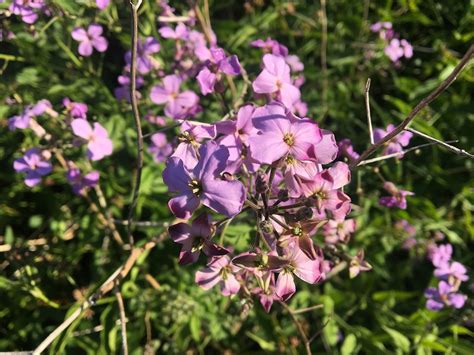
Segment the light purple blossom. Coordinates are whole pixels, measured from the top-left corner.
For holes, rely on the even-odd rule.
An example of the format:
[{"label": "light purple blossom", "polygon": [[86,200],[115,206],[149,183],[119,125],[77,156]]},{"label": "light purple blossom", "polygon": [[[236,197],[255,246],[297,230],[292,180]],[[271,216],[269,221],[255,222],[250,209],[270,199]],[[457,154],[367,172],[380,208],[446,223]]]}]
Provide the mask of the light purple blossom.
[{"label": "light purple blossom", "polygon": [[96,5],[100,10],[104,10],[105,9],[109,6],[110,2],[110,0],[96,0]]},{"label": "light purple blossom", "polygon": [[[389,141],[384,149],[382,154],[387,155],[402,152],[404,147],[408,146],[413,135],[411,132],[404,131],[399,134]],[[377,142],[381,140],[396,128],[393,124],[389,124],[385,130],[380,128],[374,128],[374,141]],[[398,156],[399,159],[403,157],[403,153]]]},{"label": "light purple blossom", "polygon": [[447,281],[453,285],[462,281],[467,281],[469,278],[466,273],[467,273],[466,267],[462,264],[458,262],[454,261],[450,263],[449,262],[443,263],[436,268],[434,272],[434,275],[441,280]]},{"label": "light purple blossom", "polygon": [[452,307],[459,309],[463,307],[467,298],[464,294],[456,293],[456,291],[448,282],[444,281],[440,281],[437,288],[432,287],[428,288],[425,292],[425,297],[428,298],[426,305],[427,308],[433,311],[437,311],[443,309],[445,306]]},{"label": "light purple blossom", "polygon": [[208,58],[206,61],[204,66],[196,77],[202,94],[206,95],[215,91],[215,84],[219,81],[222,74],[225,74],[233,76],[240,74],[241,68],[237,55],[227,56],[222,48],[215,47],[210,49]]},{"label": "light purple blossom", "polygon": [[259,39],[251,42],[250,45],[257,48],[261,48],[266,53],[270,53],[277,56],[286,57],[288,56],[288,48],[277,41],[272,39],[268,36],[266,40]]},{"label": "light purple blossom", "polygon": [[88,149],[87,154],[90,159],[94,161],[99,160],[107,156],[112,154],[113,148],[113,144],[109,137],[107,132],[103,126],[96,122],[91,127],[90,123],[83,119],[74,119],[71,123],[72,130],[75,135],[84,139],[87,143],[87,147]]},{"label": "light purple blossom", "polygon": [[101,174],[97,171],[92,171],[84,175],[81,173],[80,169],[71,164],[69,169],[66,174],[67,180],[72,186],[74,193],[78,195],[84,195],[88,188],[92,188],[96,186],[98,182]]},{"label": "light purple blossom", "polygon": [[176,39],[186,40],[188,36],[189,32],[187,28],[183,23],[179,23],[174,29],[168,26],[164,26],[159,29],[159,31],[160,35],[164,38],[178,40]]},{"label": "light purple blossom", "polygon": [[339,149],[338,156],[347,158],[349,161],[353,161],[357,160],[360,156],[354,149],[352,142],[348,139],[342,139],[342,140],[338,142],[338,147]]},{"label": "light purple blossom", "polygon": [[360,250],[355,257],[354,256],[350,262],[349,268],[349,272],[350,278],[354,278],[359,275],[360,272],[371,271],[372,267],[368,262],[364,260],[364,251]]},{"label": "light purple blossom", "polygon": [[14,163],[14,168],[17,173],[25,173],[25,184],[29,187],[33,187],[41,182],[41,177],[48,174],[52,171],[52,164],[44,159],[44,152],[36,148],[32,148],[27,151],[23,157],[15,160]]},{"label": "light purple blossom", "polygon": [[9,129],[13,131],[16,129],[25,129],[30,127],[31,120],[36,117],[41,115],[47,111],[52,111],[52,105],[48,100],[44,99],[37,102],[36,104],[27,106],[21,114],[16,116],[10,117],[8,123]]},{"label": "light purple blossom", "polygon": [[442,245],[435,246],[429,250],[429,254],[428,255],[432,262],[434,266],[439,267],[440,267],[448,263],[451,259],[453,251],[452,246],[451,244],[440,244]]},{"label": "light purple blossom", "polygon": [[413,55],[413,48],[410,43],[404,39],[401,40],[397,38],[393,38],[388,45],[384,49],[385,54],[389,57],[392,62],[398,62],[399,59],[403,57],[407,58],[411,58]]},{"label": "light purple blossom", "polygon": [[317,282],[321,279],[320,260],[318,259],[312,260],[298,248],[295,246],[288,257],[289,263],[279,274],[276,284],[275,290],[276,294],[284,301],[288,300],[296,291],[296,287],[293,275],[295,275],[302,280],[308,283],[313,284]]},{"label": "light purple blossom", "polygon": [[274,103],[255,110],[252,121],[255,128],[259,130],[259,134],[249,137],[248,140],[252,157],[258,162],[264,164],[270,164],[288,155],[290,155],[298,160],[316,160],[314,149],[315,144],[322,140],[322,133],[317,124],[310,120],[300,119],[288,112],[279,104]]},{"label": "light purple blossom", "polygon": [[68,97],[65,97],[62,102],[69,114],[72,118],[77,118],[86,119],[87,117],[88,108],[87,104],[83,103],[75,102],[71,101]]},{"label": "light purple blossom", "polygon": [[210,220],[210,216],[204,213],[203,213],[194,220],[191,225],[184,223],[180,223],[170,226],[168,230],[173,241],[182,245],[182,248],[179,257],[179,264],[184,265],[194,263],[198,260],[201,250],[209,257],[220,256],[230,253],[227,249],[221,247],[212,241],[211,239],[214,234],[215,229]]},{"label": "light purple blossom", "polygon": [[229,296],[237,293],[240,289],[240,284],[234,274],[240,269],[231,263],[230,258],[226,255],[218,257],[214,257],[203,271],[196,271],[195,281],[199,286],[206,290],[207,290],[219,284],[222,295]]},{"label": "light purple blossom", "polygon": [[290,75],[290,68],[284,58],[270,54],[265,54],[263,60],[264,68],[252,84],[253,90],[259,94],[275,94],[277,99],[283,103],[288,109],[292,109],[294,104],[299,101],[301,95],[299,89],[295,86],[292,83]]},{"label": "light purple blossom", "polygon": [[242,183],[236,180],[232,181],[228,181],[221,178],[220,174],[224,172],[229,154],[228,149],[213,142],[208,142],[200,146],[199,153],[200,155],[198,163],[193,167],[184,166],[183,161],[175,157],[169,158],[163,174],[163,179],[170,191],[177,193],[177,196],[172,198],[168,204],[169,208],[178,218],[189,219],[195,210],[199,207],[200,203],[219,213],[232,217],[241,211],[246,196],[246,192]]},{"label": "light purple blossom", "polygon": [[168,143],[165,133],[157,132],[151,136],[151,144],[148,150],[152,154],[155,161],[158,162],[164,162],[171,154],[173,150],[172,145]]},{"label": "light purple blossom", "polygon": [[[159,64],[153,57],[152,55],[160,51],[160,45],[158,41],[154,38],[150,36],[145,38],[144,40],[138,42],[137,49],[137,69],[138,73],[143,74],[147,74],[153,69],[158,68]],[[131,51],[129,51],[125,54],[125,58],[126,64],[130,66],[131,62]]]},{"label": "light purple blossom", "polygon": [[177,75],[169,75],[163,78],[162,85],[157,85],[152,88],[150,95],[152,101],[157,104],[165,104],[165,114],[174,119],[182,119],[186,117],[189,110],[198,104],[199,98],[193,91],[187,90],[180,92],[180,88],[182,81]]},{"label": "light purple blossom", "polygon": [[408,191],[399,189],[391,182],[384,182],[384,189],[392,195],[390,196],[384,196],[379,199],[379,204],[391,208],[395,208],[406,209],[407,205],[406,196],[411,196],[415,193]]},{"label": "light purple blossom", "polygon": [[44,0],[13,0],[9,8],[9,11],[16,15],[21,16],[22,21],[28,24],[34,24],[38,18],[38,12],[44,10],[45,6]]},{"label": "light purple blossom", "polygon": [[83,28],[75,28],[71,33],[74,40],[80,42],[78,50],[79,54],[86,57],[92,55],[94,47],[98,52],[105,52],[108,46],[108,42],[106,38],[102,36],[103,30],[102,26],[97,24],[92,24],[88,27],[87,31]]}]

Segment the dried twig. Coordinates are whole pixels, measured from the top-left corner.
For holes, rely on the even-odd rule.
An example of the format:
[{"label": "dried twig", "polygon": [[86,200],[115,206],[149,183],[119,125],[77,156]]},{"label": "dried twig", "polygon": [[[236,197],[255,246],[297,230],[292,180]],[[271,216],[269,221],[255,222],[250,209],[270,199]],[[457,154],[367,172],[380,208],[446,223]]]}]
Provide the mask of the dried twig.
[{"label": "dried twig", "polygon": [[292,311],[294,315],[300,314],[303,313],[309,312],[316,309],[317,309],[325,307],[321,304],[317,304],[319,305],[309,306],[311,307],[302,308],[295,310]]},{"label": "dried twig", "polygon": [[367,116],[368,125],[369,131],[370,142],[373,146],[374,142],[374,137],[372,123],[371,115],[370,102],[369,92],[370,90],[371,80],[372,79],[368,78],[366,83],[365,92],[365,101]]},{"label": "dried twig", "polygon": [[135,208],[138,200],[143,166],[143,135],[141,125],[140,114],[138,108],[138,102],[136,94],[136,76],[137,66],[136,62],[138,42],[138,11],[143,0],[138,0],[136,4],[131,0],[130,0],[130,4],[132,16],[131,64],[130,77],[131,82],[130,87],[131,104],[137,133],[137,160],[135,181],[132,198],[132,202],[130,206],[128,217],[128,224],[127,233],[130,245],[133,246],[134,242],[132,231],[132,222]]},{"label": "dried twig", "polygon": [[285,309],[289,314],[297,328],[298,332],[299,332],[304,344],[306,352],[307,355],[311,355],[312,354],[310,346],[310,342],[307,337],[301,324],[296,317],[294,313],[289,306],[284,303],[284,302],[280,301],[280,303]]},{"label": "dried twig", "polygon": [[118,284],[116,284],[115,287],[115,295],[117,300],[118,308],[119,306],[120,320],[121,331],[122,343],[122,347],[123,355],[128,355],[128,344],[127,339],[126,320],[125,307],[122,295],[121,295]]},{"label": "dried twig", "polygon": [[421,110],[427,106],[451,85],[456,79],[458,75],[468,63],[474,53],[474,45],[472,45],[461,60],[448,77],[432,92],[428,96],[421,100],[402,122],[396,128],[375,144],[370,145],[368,149],[363,152],[358,159],[354,160],[350,165],[351,170],[355,168],[363,161],[371,155],[378,149],[402,132],[413,120]]},{"label": "dried twig", "polygon": [[[407,153],[413,151],[426,147],[431,146],[438,144],[437,142],[431,142],[433,143],[428,143],[420,145],[398,152],[385,155],[370,159],[365,160],[359,163],[358,167],[359,166],[365,165],[380,161],[403,156]],[[454,141],[448,141],[444,143],[454,143],[458,141],[456,140]]]},{"label": "dried twig", "polygon": [[68,318],[43,340],[33,352],[33,355],[40,354],[66,329],[86,310],[95,304],[97,300],[101,298],[112,290],[114,286],[127,276],[130,271],[135,264],[140,255],[156,246],[156,244],[162,241],[167,235],[167,231],[165,231],[155,240],[147,243],[142,247],[134,247],[125,263],[114,271],[106,281],[101,285],[97,291],[93,294],[76,309]]},{"label": "dried twig", "polygon": [[424,138],[435,143],[445,147],[455,153],[459,155],[462,155],[470,158],[474,158],[474,155],[464,150],[451,145],[446,142],[437,139],[426,134],[411,128],[406,128],[405,130]]}]

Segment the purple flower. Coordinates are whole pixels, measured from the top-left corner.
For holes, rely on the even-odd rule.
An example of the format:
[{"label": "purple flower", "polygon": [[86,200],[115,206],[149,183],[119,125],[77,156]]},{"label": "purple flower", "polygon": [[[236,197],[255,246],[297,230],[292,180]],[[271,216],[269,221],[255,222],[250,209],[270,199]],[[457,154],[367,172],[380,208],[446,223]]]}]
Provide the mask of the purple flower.
[{"label": "purple flower", "polygon": [[56,114],[52,109],[51,103],[48,100],[44,99],[39,101],[34,105],[30,105],[25,108],[23,112],[19,115],[11,117],[8,121],[9,129],[13,131],[17,129],[25,129],[30,127],[30,123],[33,118],[41,115],[49,110]]},{"label": "purple flower", "polygon": [[159,132],[151,135],[151,144],[148,150],[153,155],[155,162],[165,162],[166,158],[170,156],[173,150],[172,145],[168,142],[165,134]]},{"label": "purple flower", "polygon": [[253,126],[259,130],[259,134],[248,138],[251,155],[257,162],[264,164],[271,164],[283,157],[290,155],[298,160],[316,160],[314,153],[315,144],[322,140],[322,133],[317,124],[309,120],[300,119],[290,113],[286,113],[284,108],[280,104],[274,103],[260,108],[256,109],[252,120]]},{"label": "purple flower", "polygon": [[339,150],[338,155],[340,157],[346,157],[349,161],[353,161],[357,160],[360,156],[354,149],[352,142],[348,139],[344,139],[338,142],[338,146]]},{"label": "purple flower", "polygon": [[[128,75],[121,75],[118,77],[118,81],[121,86],[117,88],[114,90],[114,94],[118,101],[119,100],[126,100],[129,102],[131,101],[130,88],[130,76]],[[141,76],[137,76],[136,81],[136,85],[137,89],[144,85],[144,80]],[[141,93],[137,90],[136,89],[135,94],[138,100],[139,99],[141,98]]]},{"label": "purple flower", "polygon": [[160,35],[164,38],[171,39],[176,39],[174,40],[180,39],[184,40],[187,39],[189,32],[187,28],[183,23],[179,23],[174,30],[170,27],[166,26],[161,27],[159,30]]},{"label": "purple flower", "polygon": [[109,138],[107,132],[104,127],[95,121],[93,129],[87,120],[81,119],[74,119],[71,124],[72,129],[74,134],[82,138],[87,141],[87,145],[88,151],[87,153],[89,158],[94,161],[99,160],[107,156],[112,154],[113,148],[113,143]]},{"label": "purple flower", "polygon": [[105,9],[109,6],[110,2],[110,0],[96,0],[96,5],[100,10],[104,10]]},{"label": "purple flower", "polygon": [[373,32],[378,32],[382,30],[383,29],[392,29],[392,23],[390,22],[376,22],[370,26],[370,30]]},{"label": "purple flower", "polygon": [[465,295],[456,292],[450,284],[445,281],[440,281],[437,288],[432,287],[428,288],[425,292],[425,297],[428,298],[426,305],[427,308],[433,311],[437,311],[440,310],[446,306],[451,306],[457,309],[459,309],[463,307],[467,298]]},{"label": "purple flower", "polygon": [[49,174],[52,170],[52,166],[50,162],[44,160],[42,153],[42,151],[36,148],[32,148],[27,151],[23,157],[15,160],[14,163],[14,169],[19,173],[26,173],[25,180],[25,184],[29,187],[33,187],[41,182],[41,176]]},{"label": "purple flower", "polygon": [[392,62],[397,62],[401,57],[410,58],[413,56],[413,48],[410,43],[404,39],[400,40],[396,38],[393,38],[388,45],[384,49],[385,54],[389,57]]},{"label": "purple flower", "polygon": [[369,271],[373,268],[372,267],[368,262],[364,260],[364,251],[360,250],[355,257],[354,256],[350,262],[349,271],[350,278],[354,278],[361,272]]},{"label": "purple flower", "polygon": [[211,138],[211,139],[216,137],[216,126],[210,124],[192,121],[184,121],[180,126],[181,133],[178,138],[180,142],[172,156],[181,159],[186,167],[195,166],[198,161],[198,150],[200,143],[205,139]]},{"label": "purple flower", "polygon": [[78,195],[84,195],[87,189],[92,188],[96,186],[98,182],[101,174],[97,171],[92,171],[86,174],[87,175],[82,175],[80,170],[72,164],[66,174],[67,179],[72,186],[74,193]]},{"label": "purple flower", "polygon": [[204,213],[203,213],[194,220],[191,225],[184,223],[180,223],[170,226],[168,230],[173,241],[183,245],[179,257],[179,264],[184,265],[194,263],[198,260],[201,250],[209,257],[220,256],[230,253],[227,249],[223,248],[211,241],[211,238],[215,232],[215,228],[210,221],[210,216]]},{"label": "purple flower", "polygon": [[[160,44],[155,38],[151,37],[147,37],[142,41],[138,41],[137,56],[137,71],[141,74],[146,74],[150,72],[154,68],[158,67],[158,62],[156,62],[152,55],[160,51]],[[125,60],[128,66],[131,64],[131,51],[128,51],[125,55]]]},{"label": "purple flower", "polygon": [[407,205],[406,196],[411,196],[415,193],[408,191],[399,189],[391,182],[384,182],[384,189],[392,195],[379,198],[379,204],[390,208],[394,208],[396,207],[402,209],[406,209]]},{"label": "purple flower", "polygon": [[218,284],[219,284],[222,295],[229,296],[237,293],[240,288],[240,284],[234,275],[238,270],[238,267],[232,264],[229,257],[225,255],[226,256],[214,257],[204,270],[196,272],[195,281],[199,286],[206,290],[207,290]]},{"label": "purple flower", "polygon": [[288,56],[288,48],[277,41],[272,39],[268,36],[266,40],[259,39],[251,42],[250,45],[254,47],[263,49],[265,53],[270,53],[277,56],[286,57]]},{"label": "purple flower", "polygon": [[[404,147],[408,146],[409,142],[413,135],[411,132],[404,131],[399,134],[389,141],[385,148],[384,147],[383,154],[386,155],[402,152]],[[374,141],[377,142],[381,140],[396,128],[393,124],[389,124],[386,130],[378,128],[374,128]],[[402,154],[397,157],[402,159],[403,155]]]},{"label": "purple flower", "polygon": [[102,36],[103,29],[101,25],[96,24],[92,24],[88,27],[87,31],[83,28],[75,28],[71,33],[74,40],[80,42],[78,50],[79,54],[86,57],[92,55],[93,49],[95,49],[100,52],[106,52],[108,45],[106,38]]},{"label": "purple flower", "polygon": [[194,211],[198,208],[200,203],[219,213],[223,214],[229,217],[233,216],[240,212],[246,197],[245,189],[242,183],[236,180],[228,181],[221,178],[220,174],[224,172],[229,154],[228,149],[213,142],[209,142],[200,146],[199,153],[200,157],[198,163],[193,167],[184,166],[183,161],[175,157],[170,158],[163,173],[163,179],[171,192],[176,192],[178,195],[170,200],[168,204],[169,208],[178,218],[189,219]]},{"label": "purple flower", "polygon": [[452,254],[453,250],[451,244],[442,244],[438,246],[435,246],[429,250],[429,257],[431,260],[434,266],[439,267],[440,267],[448,263],[451,259]]},{"label": "purple flower", "polygon": [[290,68],[284,58],[270,54],[266,54],[263,58],[264,69],[258,76],[252,84],[253,89],[256,93],[263,94],[276,94],[277,99],[283,103],[287,108],[292,109],[294,104],[300,99],[300,90],[292,84],[290,76]]},{"label": "purple flower", "polygon": [[23,22],[29,24],[33,24],[38,18],[37,10],[43,10],[45,6],[44,0],[13,0],[9,8],[9,9],[13,14],[21,16]]},{"label": "purple flower", "polygon": [[452,285],[458,284],[462,281],[466,281],[470,278],[466,274],[467,271],[465,266],[458,262],[455,261],[450,263],[449,262],[443,263],[436,268],[434,272],[434,275],[441,280],[448,281]]},{"label": "purple flower", "polygon": [[222,73],[233,76],[240,74],[241,68],[237,55],[227,56],[222,48],[215,47],[210,49],[210,53],[209,57],[206,61],[205,65],[198,74],[196,78],[200,87],[202,95],[206,95],[215,91],[215,83],[220,80]]},{"label": "purple flower", "polygon": [[88,107],[87,104],[83,103],[75,102],[71,101],[68,97],[65,97],[62,102],[64,106],[69,113],[72,118],[76,118],[85,119],[87,118]]},{"label": "purple flower", "polygon": [[311,260],[308,256],[295,246],[288,257],[289,263],[279,274],[276,284],[275,293],[280,297],[282,301],[286,301],[296,292],[296,288],[294,280],[293,274],[302,280],[308,283],[313,284],[321,279],[320,259]]},{"label": "purple flower", "polygon": [[198,104],[200,98],[192,91],[188,90],[181,92],[179,91],[182,80],[176,75],[169,75],[163,78],[163,86],[158,85],[153,87],[150,94],[150,97],[153,102],[157,104],[165,104],[165,114],[174,119],[181,119],[186,117],[189,110]]},{"label": "purple flower", "polygon": [[252,289],[252,293],[258,296],[261,304],[265,311],[269,313],[274,301],[280,300],[280,297],[276,294],[275,287],[275,278],[274,273],[269,271],[270,272],[265,272],[261,275],[259,275],[263,273],[256,273],[256,279],[260,287]]}]

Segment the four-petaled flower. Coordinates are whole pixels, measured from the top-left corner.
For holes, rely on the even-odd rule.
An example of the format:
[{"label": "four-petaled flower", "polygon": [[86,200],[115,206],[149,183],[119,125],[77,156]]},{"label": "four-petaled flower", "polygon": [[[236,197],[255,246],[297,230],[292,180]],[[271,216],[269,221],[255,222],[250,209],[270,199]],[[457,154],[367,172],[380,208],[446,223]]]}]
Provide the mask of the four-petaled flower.
[{"label": "four-petaled flower", "polygon": [[107,132],[103,126],[96,122],[94,124],[93,129],[89,122],[83,119],[74,119],[71,124],[72,130],[75,135],[82,138],[87,141],[87,146],[88,150],[87,153],[89,158],[94,161],[99,160],[107,156],[112,154],[113,148],[113,144],[109,137]]},{"label": "four-petaled flower", "polygon": [[194,167],[185,166],[182,160],[176,157],[169,158],[165,169],[163,172],[163,180],[168,186],[170,192],[175,192],[179,195],[174,197],[169,201],[168,205],[170,209],[178,218],[189,219],[194,211],[199,207],[200,203],[219,213],[232,217],[240,212],[246,197],[246,191],[242,183],[236,180],[230,181],[224,179],[219,175],[224,172],[229,154],[227,147],[217,145],[215,142],[208,142],[200,146],[199,153],[199,160]]},{"label": "four-petaled flower", "polygon": [[[387,142],[383,151],[383,155],[387,155],[395,153],[401,153],[404,147],[408,146],[409,142],[413,135],[411,132],[403,131],[388,142]],[[378,128],[374,128],[374,141],[378,142],[395,129],[395,127],[393,124],[389,124],[386,130]],[[404,154],[401,154],[396,157],[402,158]]]},{"label": "four-petaled flower", "polygon": [[436,311],[440,310],[446,306],[451,306],[458,309],[463,307],[467,298],[464,294],[456,293],[456,289],[453,289],[452,285],[445,281],[440,281],[437,288],[431,287],[425,291],[425,295],[428,299],[426,303],[426,307],[431,310]]},{"label": "four-petaled flower", "polygon": [[107,39],[102,36],[103,30],[102,26],[97,24],[92,24],[88,27],[87,31],[83,28],[75,28],[71,33],[74,40],[80,42],[78,50],[79,54],[83,56],[91,56],[94,48],[99,52],[106,52],[108,45]]},{"label": "four-petaled flower", "polygon": [[45,160],[41,151],[36,148],[32,148],[27,151],[23,157],[15,160],[14,163],[14,169],[19,173],[26,173],[25,180],[25,184],[29,187],[33,187],[41,182],[41,177],[48,174],[52,171],[52,167],[51,163]]},{"label": "four-petaled flower", "polygon": [[180,223],[170,226],[168,230],[173,241],[183,245],[179,257],[179,263],[183,265],[194,263],[198,260],[201,250],[209,257],[220,256],[230,253],[227,249],[221,247],[212,241],[211,238],[214,234],[215,228],[210,221],[210,216],[204,213],[203,213],[194,220],[191,225],[184,223]]},{"label": "four-petaled flower", "polygon": [[379,199],[379,204],[386,207],[393,208],[397,207],[401,209],[406,209],[407,205],[406,196],[411,196],[415,193],[408,191],[399,189],[391,182],[386,181],[383,186],[385,190],[391,194],[391,196],[384,196]]},{"label": "four-petaled flower", "polygon": [[195,281],[199,286],[206,290],[207,290],[218,284],[219,284],[222,295],[229,296],[237,293],[241,286],[234,274],[234,273],[238,272],[239,268],[231,263],[230,258],[226,255],[212,258],[210,262],[204,270],[196,272]]},{"label": "four-petaled flower", "polygon": [[180,87],[182,80],[176,75],[169,75],[165,77],[164,76],[162,85],[157,85],[152,88],[150,95],[152,101],[157,104],[165,104],[165,114],[174,119],[181,119],[186,117],[190,109],[197,105],[199,98],[193,91],[187,90],[180,93]]}]

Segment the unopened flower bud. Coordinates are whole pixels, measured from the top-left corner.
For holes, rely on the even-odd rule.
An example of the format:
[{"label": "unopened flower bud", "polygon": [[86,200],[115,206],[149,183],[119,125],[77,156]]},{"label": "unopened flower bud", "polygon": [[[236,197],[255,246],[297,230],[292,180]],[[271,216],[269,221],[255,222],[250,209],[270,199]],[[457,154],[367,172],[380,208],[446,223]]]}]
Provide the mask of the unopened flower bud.
[{"label": "unopened flower bud", "polygon": [[289,200],[289,194],[288,190],[284,189],[278,192],[278,196],[277,196],[280,201],[285,202]]},{"label": "unopened flower bud", "polygon": [[268,186],[267,176],[263,173],[259,173],[257,176],[255,184],[256,192],[259,193],[263,193],[267,192],[269,187]]},{"label": "unopened flower bud", "polygon": [[263,232],[268,234],[273,233],[273,226],[271,222],[267,220],[265,220],[260,223],[260,228]]},{"label": "unopened flower bud", "polygon": [[304,207],[300,209],[299,209],[297,213],[297,216],[298,220],[307,220],[311,219],[313,215],[313,211],[312,208],[308,207]]}]

